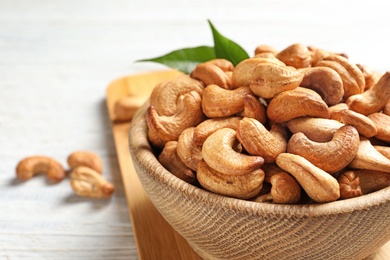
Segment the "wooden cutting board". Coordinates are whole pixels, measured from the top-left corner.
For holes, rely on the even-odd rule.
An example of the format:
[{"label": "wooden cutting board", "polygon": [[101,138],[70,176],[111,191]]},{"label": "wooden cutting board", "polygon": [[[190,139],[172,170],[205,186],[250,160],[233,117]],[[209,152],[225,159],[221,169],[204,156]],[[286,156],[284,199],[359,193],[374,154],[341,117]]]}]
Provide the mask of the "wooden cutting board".
[{"label": "wooden cutting board", "polygon": [[[120,98],[127,95],[134,95],[146,101],[155,85],[160,81],[172,79],[180,75],[180,72],[170,70],[168,71],[160,71],[128,76],[115,80],[107,87],[106,98],[108,111],[112,124],[112,129],[117,152],[118,159],[126,195],[135,240],[138,250],[139,259],[143,260],[166,259],[174,260],[178,259],[189,260],[200,260],[201,258],[194,252],[185,239],[176,232],[165,220],[150,201],[142,186],[134,169],[128,147],[128,133],[130,122],[118,123],[113,123],[114,115],[114,104]],[[381,248],[374,260],[390,260],[390,240],[386,245]]]}]

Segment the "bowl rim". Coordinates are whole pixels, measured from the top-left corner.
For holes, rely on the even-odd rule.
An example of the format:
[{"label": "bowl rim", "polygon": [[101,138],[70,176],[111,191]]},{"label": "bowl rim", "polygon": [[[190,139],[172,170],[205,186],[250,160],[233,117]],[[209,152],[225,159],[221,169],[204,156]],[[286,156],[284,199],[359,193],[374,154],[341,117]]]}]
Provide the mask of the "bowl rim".
[{"label": "bowl rim", "polygon": [[[385,204],[390,204],[390,186],[375,192],[358,197],[342,200],[338,200],[333,202],[309,204],[297,204],[291,205],[256,202],[219,195],[192,185],[178,178],[165,169],[158,161],[149,143],[147,136],[147,126],[145,116],[145,112],[149,102],[140,107],[133,117],[128,133],[128,138],[130,153],[134,164],[137,164],[146,173],[166,187],[182,194],[192,200],[197,200],[207,204],[213,207],[224,207],[227,209],[240,212],[244,214],[264,214],[300,217],[317,217],[333,215],[348,214],[355,211],[367,210]],[[153,172],[149,169],[155,169]],[[151,160],[144,160],[149,158]]]}]

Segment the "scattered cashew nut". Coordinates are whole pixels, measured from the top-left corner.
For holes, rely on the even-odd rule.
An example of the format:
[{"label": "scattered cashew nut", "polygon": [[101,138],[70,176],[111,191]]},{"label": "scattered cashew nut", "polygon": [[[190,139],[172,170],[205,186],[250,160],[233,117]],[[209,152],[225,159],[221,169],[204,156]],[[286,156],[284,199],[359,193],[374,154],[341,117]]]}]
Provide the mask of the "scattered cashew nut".
[{"label": "scattered cashew nut", "polygon": [[102,165],[102,161],[100,157],[95,153],[87,151],[75,151],[68,156],[67,161],[70,168],[71,169],[75,168],[79,166],[85,166],[90,168],[101,174],[103,166]]},{"label": "scattered cashew nut", "polygon": [[38,174],[43,173],[47,174],[47,178],[51,181],[55,183],[62,181],[66,177],[66,173],[63,167],[59,162],[54,159],[50,157],[46,156],[36,155],[38,156],[33,156],[27,157],[21,160],[18,164],[16,168],[16,174],[17,178],[24,181],[29,179]]}]

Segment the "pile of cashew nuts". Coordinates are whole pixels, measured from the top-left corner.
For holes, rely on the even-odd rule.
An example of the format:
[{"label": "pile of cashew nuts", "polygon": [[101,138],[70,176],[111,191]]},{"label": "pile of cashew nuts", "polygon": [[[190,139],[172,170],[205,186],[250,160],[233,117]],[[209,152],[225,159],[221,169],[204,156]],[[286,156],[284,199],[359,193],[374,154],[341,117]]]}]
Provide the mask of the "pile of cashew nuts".
[{"label": "pile of cashew nuts", "polygon": [[321,203],[356,197],[390,186],[390,70],[382,75],[366,66],[354,63],[345,55],[302,44],[294,44],[280,51],[266,45],[257,46],[254,56],[234,66],[226,59],[216,59],[197,65],[190,75],[183,75],[173,80],[161,82],[153,89],[145,116],[148,127],[148,138],[157,153],[158,160],[165,168],[180,179],[214,193],[225,196],[261,202],[288,204]]},{"label": "pile of cashew nuts", "polygon": [[[79,196],[93,198],[107,198],[111,196],[114,191],[114,185],[105,179],[102,175],[102,167],[103,169],[101,158],[92,151],[73,151],[67,158],[67,162],[69,166],[70,184],[74,192]],[[67,172],[61,164],[55,159],[51,157],[42,155],[36,155],[24,158],[19,162],[16,168],[16,175],[19,180],[26,181],[30,179],[34,176],[43,173],[47,174],[47,178],[53,183],[58,183],[67,177]]]}]

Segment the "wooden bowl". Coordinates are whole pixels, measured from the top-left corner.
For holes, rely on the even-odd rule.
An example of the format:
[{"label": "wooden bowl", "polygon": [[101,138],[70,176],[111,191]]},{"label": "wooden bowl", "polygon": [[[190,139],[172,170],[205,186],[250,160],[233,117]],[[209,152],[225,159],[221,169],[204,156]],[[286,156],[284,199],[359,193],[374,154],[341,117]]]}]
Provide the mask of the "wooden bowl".
[{"label": "wooden bowl", "polygon": [[147,103],[136,114],[133,119],[129,133],[129,144],[131,154],[136,171],[143,186],[156,208],[175,230],[185,238],[196,252],[204,259],[356,259],[362,259],[374,255],[376,251],[390,239],[390,187],[361,197],[340,201],[322,204],[300,205],[280,205],[265,203],[259,203],[220,196],[191,185],[179,179],[165,169],[158,161],[147,139],[147,127],[144,117]]}]

